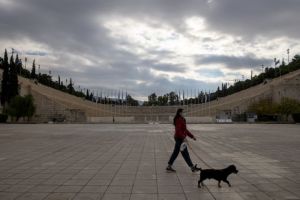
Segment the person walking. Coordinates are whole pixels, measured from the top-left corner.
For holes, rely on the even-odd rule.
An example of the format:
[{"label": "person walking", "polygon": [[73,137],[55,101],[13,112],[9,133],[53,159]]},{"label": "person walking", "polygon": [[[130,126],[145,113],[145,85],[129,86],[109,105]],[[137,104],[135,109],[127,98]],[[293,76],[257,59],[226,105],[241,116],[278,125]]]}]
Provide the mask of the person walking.
[{"label": "person walking", "polygon": [[197,167],[192,162],[188,151],[186,141],[185,143],[186,137],[187,136],[188,136],[194,140],[196,140],[195,136],[191,133],[190,133],[186,127],[186,121],[183,115],[183,109],[179,108],[177,111],[175,116],[173,120],[173,124],[175,127],[175,133],[174,137],[175,141],[175,146],[172,154],[168,162],[168,166],[167,166],[166,170],[170,172],[176,172],[176,171],[172,166],[178,155],[180,151],[185,161],[190,168],[191,168],[192,172],[198,171]]}]

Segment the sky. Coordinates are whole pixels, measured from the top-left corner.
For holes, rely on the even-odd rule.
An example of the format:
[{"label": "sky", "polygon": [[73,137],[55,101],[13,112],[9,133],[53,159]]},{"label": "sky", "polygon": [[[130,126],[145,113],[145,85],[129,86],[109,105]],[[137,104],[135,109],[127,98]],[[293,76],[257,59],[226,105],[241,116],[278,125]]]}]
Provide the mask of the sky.
[{"label": "sky", "polygon": [[290,60],[296,54],[300,54],[300,0],[294,0],[147,0],[6,0],[0,0],[0,52],[2,57],[5,47],[10,53],[13,47],[24,63],[25,57],[29,58],[26,64],[27,69],[31,69],[33,58],[40,67],[40,73],[50,73],[56,81],[59,74],[64,80],[72,78],[76,89],[88,88],[96,93],[106,95],[125,90],[135,98],[141,100],[146,100],[148,95],[154,92],[159,95],[172,91],[188,91],[188,95],[192,96],[199,91],[214,91],[223,83],[233,84],[235,80],[241,80],[250,78],[252,70],[254,75],[262,72],[262,67],[274,67],[274,58],[288,62],[287,49],[290,49]]}]

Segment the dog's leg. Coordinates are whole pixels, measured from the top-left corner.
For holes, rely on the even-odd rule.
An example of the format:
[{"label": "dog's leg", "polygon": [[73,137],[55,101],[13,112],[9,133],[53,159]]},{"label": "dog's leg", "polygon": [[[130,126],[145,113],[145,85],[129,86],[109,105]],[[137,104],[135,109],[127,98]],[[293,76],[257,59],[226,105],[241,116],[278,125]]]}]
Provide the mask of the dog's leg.
[{"label": "dog's leg", "polygon": [[221,181],[218,181],[218,187],[221,188]]},{"label": "dog's leg", "polygon": [[[198,180],[198,188],[201,188],[200,184],[201,182],[202,181]],[[203,184],[203,183],[202,182],[202,184]]]},{"label": "dog's leg", "polygon": [[227,183],[230,188],[231,186],[230,182],[226,179],[227,180],[222,180]]}]

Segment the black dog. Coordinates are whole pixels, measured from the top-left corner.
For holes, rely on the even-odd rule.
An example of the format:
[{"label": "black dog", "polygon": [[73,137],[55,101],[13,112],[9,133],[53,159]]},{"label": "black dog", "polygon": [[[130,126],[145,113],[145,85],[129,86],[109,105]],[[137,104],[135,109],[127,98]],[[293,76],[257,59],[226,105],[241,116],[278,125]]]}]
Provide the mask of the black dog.
[{"label": "black dog", "polygon": [[221,186],[220,184],[222,180],[223,181],[227,183],[230,188],[231,186],[231,185],[227,179],[228,176],[232,173],[238,174],[238,171],[235,166],[236,165],[230,165],[230,166],[224,169],[217,170],[215,169],[206,169],[202,170],[201,168],[196,168],[201,171],[200,176],[200,178],[198,182],[198,188],[201,188],[200,183],[201,183],[203,187],[203,181],[206,179],[214,179],[218,181],[218,187],[222,187]]}]

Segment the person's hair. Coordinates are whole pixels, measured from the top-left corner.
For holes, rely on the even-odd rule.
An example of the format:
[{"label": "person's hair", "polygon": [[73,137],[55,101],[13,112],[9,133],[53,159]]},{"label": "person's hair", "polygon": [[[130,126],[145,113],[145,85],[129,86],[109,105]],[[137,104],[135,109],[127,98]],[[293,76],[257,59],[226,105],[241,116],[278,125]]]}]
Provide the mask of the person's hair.
[{"label": "person's hair", "polygon": [[177,109],[176,115],[174,116],[173,123],[174,127],[176,124],[175,124],[178,117],[180,117],[180,113],[184,112],[183,111],[183,110],[184,109],[181,108]]}]

